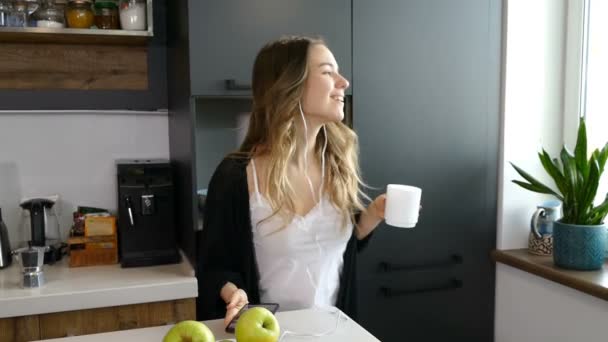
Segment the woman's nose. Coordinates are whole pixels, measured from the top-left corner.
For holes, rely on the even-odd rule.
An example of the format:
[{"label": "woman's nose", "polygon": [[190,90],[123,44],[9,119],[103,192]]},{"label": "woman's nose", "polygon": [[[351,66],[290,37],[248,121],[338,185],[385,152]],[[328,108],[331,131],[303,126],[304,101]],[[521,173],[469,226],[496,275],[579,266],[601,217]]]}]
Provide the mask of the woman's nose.
[{"label": "woman's nose", "polygon": [[337,84],[339,89],[340,88],[347,89],[349,86],[349,82],[346,78],[341,75],[339,75],[339,79]]}]

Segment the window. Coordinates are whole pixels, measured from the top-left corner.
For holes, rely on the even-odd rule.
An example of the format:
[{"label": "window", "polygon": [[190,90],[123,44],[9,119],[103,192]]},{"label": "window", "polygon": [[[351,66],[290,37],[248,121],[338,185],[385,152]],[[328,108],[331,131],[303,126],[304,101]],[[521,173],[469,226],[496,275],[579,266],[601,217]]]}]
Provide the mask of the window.
[{"label": "window", "polygon": [[[588,150],[603,147],[608,141],[608,38],[608,1],[604,0],[569,0],[566,63],[566,70],[564,114],[564,141],[572,149],[575,143],[579,117],[584,116],[587,124],[588,142]],[[608,191],[608,169],[603,176],[596,199],[596,205],[603,201]]]},{"label": "window", "polygon": [[608,30],[608,1],[602,0],[588,0],[588,10],[586,14],[587,39],[586,50],[583,54],[583,82],[581,98],[582,112],[585,116],[588,123],[589,147],[603,147],[608,140]]},{"label": "window", "polygon": [[[581,78],[582,82],[581,91],[581,113],[585,116],[588,133],[588,145],[590,149],[601,148],[608,142],[608,42],[608,1],[602,0],[586,0],[583,20],[584,24],[583,45]],[[608,172],[605,172],[595,201],[597,205],[603,201],[608,190]]]}]

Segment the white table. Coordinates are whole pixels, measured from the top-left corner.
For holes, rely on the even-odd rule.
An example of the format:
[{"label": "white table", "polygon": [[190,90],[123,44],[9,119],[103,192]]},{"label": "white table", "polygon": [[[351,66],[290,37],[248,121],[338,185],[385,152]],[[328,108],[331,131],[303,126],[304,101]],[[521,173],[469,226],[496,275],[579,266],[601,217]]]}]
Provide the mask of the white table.
[{"label": "white table", "polygon": [[[280,312],[276,314],[282,332],[288,330],[300,333],[320,333],[333,330],[336,325],[337,315],[323,310],[307,309],[295,311]],[[115,332],[47,340],[45,341],[66,342],[96,342],[119,341],[139,342],[160,341],[171,326],[156,327],[128,330]],[[313,339],[304,337],[286,336],[281,342],[299,341],[332,342],[376,342],[380,341],[359,325],[342,313],[338,328],[331,334]],[[226,339],[234,339],[234,334],[224,333],[223,320],[212,320],[204,322],[213,332],[217,340]]]}]

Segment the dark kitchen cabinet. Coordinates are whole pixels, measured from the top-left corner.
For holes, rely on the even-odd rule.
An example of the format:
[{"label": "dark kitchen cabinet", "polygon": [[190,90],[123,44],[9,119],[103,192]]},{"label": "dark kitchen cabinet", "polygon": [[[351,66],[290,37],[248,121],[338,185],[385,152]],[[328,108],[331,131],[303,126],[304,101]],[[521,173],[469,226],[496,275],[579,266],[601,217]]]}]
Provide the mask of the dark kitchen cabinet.
[{"label": "dark kitchen cabinet", "polygon": [[493,341],[495,267],[489,257],[490,251],[495,248],[501,41],[501,1],[497,0],[391,0],[379,1],[353,0],[353,108],[354,126],[360,138],[360,157],[364,180],[372,186],[384,188],[387,183],[404,183],[421,187],[423,211],[415,229],[395,228],[382,224],[359,260],[359,322],[382,341]]},{"label": "dark kitchen cabinet", "polygon": [[345,0],[258,0],[254,1],[232,0],[213,1],[209,0],[189,1],[190,60],[191,92],[196,95],[234,95],[251,93],[247,90],[231,90],[226,87],[225,80],[234,80],[237,87],[250,85],[253,62],[258,51],[265,43],[285,35],[305,35],[314,36],[321,35],[327,42],[335,56],[345,77],[351,80],[351,0]]}]

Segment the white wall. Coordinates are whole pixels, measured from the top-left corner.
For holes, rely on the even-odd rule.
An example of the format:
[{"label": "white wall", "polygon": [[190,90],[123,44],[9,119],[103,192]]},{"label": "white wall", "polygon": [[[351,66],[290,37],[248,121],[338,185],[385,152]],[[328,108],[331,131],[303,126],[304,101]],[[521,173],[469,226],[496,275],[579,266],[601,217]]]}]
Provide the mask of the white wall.
[{"label": "white wall", "polygon": [[72,213],[78,205],[116,209],[116,175],[114,160],[120,158],[169,158],[168,119],[166,114],[103,113],[83,112],[66,114],[54,113],[0,113],[0,206],[9,230],[12,246],[29,239],[29,228],[23,229],[21,225],[29,219],[21,217],[21,210],[18,205],[21,198],[57,194],[61,195],[58,205],[63,236],[66,236],[72,221]]},{"label": "white wall", "polygon": [[553,156],[561,149],[562,136],[563,60],[565,25],[565,0],[521,1],[508,1],[506,16],[506,65],[504,84],[504,113],[502,127],[503,133],[502,154],[499,168],[501,172],[500,177],[499,201],[503,204],[499,206],[497,234],[497,245],[499,249],[506,249],[526,247],[529,230],[529,220],[537,204],[547,197],[528,191],[510,182],[514,179],[522,180],[509,163],[512,162],[537,178],[553,186],[553,182],[546,175],[536,153],[543,147]]},{"label": "white wall", "polygon": [[607,320],[608,314],[608,302],[554,282],[539,277],[533,276],[528,273],[506,265],[498,264],[497,269],[497,284],[501,285],[500,290],[503,294],[497,297],[496,304],[497,310],[496,319],[497,323],[495,332],[496,342],[503,342],[507,341],[520,342],[532,341],[537,342],[605,342],[608,338]]},{"label": "white wall", "polygon": [[[499,207],[497,227],[497,247],[501,249],[526,248],[530,217],[536,206],[544,197],[525,190],[512,183],[511,179],[520,179],[508,162],[514,163],[538,178],[548,180],[535,152],[542,146],[552,155],[556,155],[564,140],[563,114],[564,98],[563,88],[567,11],[568,0],[545,0],[539,1],[512,0],[506,2],[506,56],[504,92],[503,137],[499,181]],[[560,342],[583,341],[606,341],[608,305],[605,301],[505,265],[498,264],[496,270],[495,325],[495,342],[543,341]]]}]

